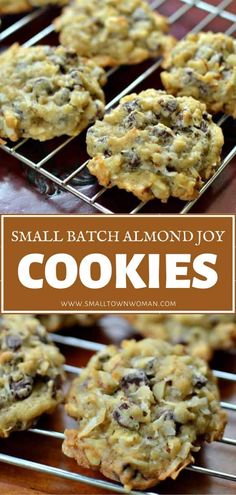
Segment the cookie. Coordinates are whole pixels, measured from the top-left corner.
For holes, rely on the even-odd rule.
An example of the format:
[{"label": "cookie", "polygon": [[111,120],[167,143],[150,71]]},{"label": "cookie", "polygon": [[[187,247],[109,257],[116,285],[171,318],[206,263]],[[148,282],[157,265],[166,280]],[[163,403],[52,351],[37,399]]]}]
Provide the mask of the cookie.
[{"label": "cookie", "polygon": [[173,47],[176,42],[172,36],[167,35],[168,31],[168,26],[167,19],[152,10],[146,1],[142,0],[75,0],[72,5],[66,8],[60,17],[55,20],[55,27],[56,31],[60,32],[60,41],[62,45],[72,48],[80,55],[93,59],[101,66],[118,66],[124,64],[137,64],[149,58],[163,55],[165,51],[169,51]]},{"label": "cookie", "polygon": [[110,345],[91,359],[79,378],[75,380],[70,391],[66,407],[67,413],[78,421],[78,429],[66,430],[63,451],[68,457],[75,458],[80,466],[101,471],[107,477],[122,483],[126,489],[146,489],[169,477],[175,479],[180,471],[194,460],[193,453],[198,451],[204,442],[221,439],[226,421],[226,414],[220,409],[218,388],[216,381],[204,360],[188,355],[182,345],[173,346],[160,340],[145,339],[139,342],[133,341],[124,341],[119,349]]},{"label": "cookie", "polygon": [[34,7],[42,7],[47,5],[51,5],[62,6],[67,4],[69,2],[66,0],[0,0],[0,14],[17,14],[31,9]]},{"label": "cookie", "polygon": [[0,68],[1,72],[0,89],[0,137],[15,141],[22,137],[36,139],[42,141],[66,134],[70,136],[77,135],[97,118],[102,116],[104,108],[104,94],[101,86],[107,81],[104,71],[92,62],[81,58],[74,52],[61,47],[40,46],[30,47],[24,47],[16,44],[0,55]]},{"label": "cookie", "polygon": [[191,200],[196,198],[204,180],[208,179],[219,164],[223,140],[223,135],[220,127],[213,123],[211,115],[207,113],[205,105],[190,97],[175,97],[154,89],[149,89],[138,94],[132,94],[123,98],[118,106],[109,113],[105,114],[104,119],[95,123],[87,132],[87,147],[89,155],[94,158],[88,162],[89,173],[96,176],[101,185],[107,187],[117,186],[122,189],[132,193],[142,201],[158,198],[164,203],[172,196],[185,200]]},{"label": "cookie", "polygon": [[64,359],[57,348],[48,339],[46,331],[36,318],[28,316],[11,315],[13,316],[1,316],[0,321],[0,437],[8,437],[11,432],[28,429],[43,413],[51,413],[62,399],[63,364]]},{"label": "cookie", "polygon": [[165,71],[160,75],[164,86],[169,93],[180,96],[191,96],[205,103],[209,112],[215,113],[221,111],[236,118],[236,39],[222,33],[202,32],[198,34],[190,34],[183,40],[178,43],[173,50],[167,55],[163,66]]},{"label": "cookie", "polygon": [[38,315],[38,317],[42,323],[48,331],[55,331],[69,327],[77,326],[82,326],[86,327],[95,325],[98,319],[99,319],[99,315],[93,314],[64,314],[66,315],[60,314],[49,314],[45,315]]},{"label": "cookie", "polygon": [[137,314],[129,317],[134,329],[138,330],[144,337],[163,339],[173,344],[181,344],[186,346],[188,352],[203,359],[210,360],[213,356],[215,350],[227,350],[236,347],[236,316],[228,314],[165,314]]}]

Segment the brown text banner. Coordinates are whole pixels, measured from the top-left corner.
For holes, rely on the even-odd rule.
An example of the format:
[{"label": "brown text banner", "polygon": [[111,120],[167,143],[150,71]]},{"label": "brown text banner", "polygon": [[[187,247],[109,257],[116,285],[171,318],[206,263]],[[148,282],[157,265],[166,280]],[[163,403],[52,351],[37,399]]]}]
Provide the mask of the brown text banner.
[{"label": "brown text banner", "polygon": [[233,312],[235,301],[234,293],[235,267],[234,263],[235,241],[234,227],[235,219],[233,215],[189,215],[185,216],[155,215],[111,215],[105,216],[73,215],[69,216],[31,215],[7,215],[1,217],[1,311],[9,313],[29,312],[99,312],[103,313],[160,312]]}]

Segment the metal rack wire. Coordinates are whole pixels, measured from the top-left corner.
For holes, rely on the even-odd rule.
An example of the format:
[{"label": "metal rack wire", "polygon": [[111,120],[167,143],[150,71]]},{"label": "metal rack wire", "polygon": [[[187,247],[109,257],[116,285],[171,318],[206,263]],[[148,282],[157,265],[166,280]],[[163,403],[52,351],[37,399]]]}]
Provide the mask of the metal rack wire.
[{"label": "metal rack wire", "polygon": [[[26,151],[29,139],[23,139],[14,145],[8,143],[0,147],[9,154],[34,171],[53,183],[58,188],[64,190],[93,207],[98,211],[108,215],[117,212],[103,205],[109,190],[105,188],[99,188],[97,192],[91,191],[91,195],[87,194],[80,189],[74,182],[86,168],[87,160],[83,163],[75,164],[65,179],[65,174],[57,175],[48,169],[51,160],[56,156],[58,157],[62,151],[78,138],[71,137],[69,138],[64,138],[60,145],[55,141],[50,152],[46,152],[44,156],[38,161],[34,161],[28,157]],[[222,19],[226,21],[230,24],[228,28],[225,32],[230,35],[234,34],[236,30],[236,4],[235,0],[223,0],[216,6],[204,1],[198,0],[179,0],[180,6],[169,18],[169,23],[174,27],[177,22],[180,22],[184,15],[190,12],[194,8],[205,15],[191,30],[195,33],[207,28],[209,24],[218,19]],[[148,68],[140,74],[126,87],[120,91],[110,100],[106,106],[106,111],[111,108],[119,102],[120,98],[137,89],[142,84],[148,82],[148,78],[155,73],[160,66],[161,61],[157,60],[150,64]],[[200,191],[198,198],[192,201],[185,203],[180,206],[179,214],[186,214],[213,183],[230,163],[236,155],[236,140],[230,150],[215,173],[203,186]],[[45,9],[38,9],[20,19],[12,25],[3,30],[0,34],[0,43],[7,40],[10,36],[15,35],[24,27],[28,26],[33,21],[40,18],[45,13]],[[50,23],[23,44],[26,46],[31,46],[44,40],[54,31],[54,26]],[[164,8],[170,6],[170,0],[155,0],[150,3],[153,9],[160,7]],[[134,214],[142,210],[146,203],[137,201],[134,207],[122,213],[127,213]],[[115,68],[107,72],[108,78],[112,77],[119,69]],[[222,126],[229,117],[223,116],[217,123]],[[231,11],[235,4],[235,14]],[[154,212],[158,213],[158,207]]]},{"label": "metal rack wire", "polygon": [[[117,493],[127,493],[123,487],[117,483],[85,476],[77,472],[73,472],[56,467],[5,454],[0,454],[0,462],[26,469],[43,473],[47,475],[52,475],[72,481],[77,481],[77,482]],[[92,351],[99,351],[103,349],[104,345],[99,343],[85,340],[78,338],[65,336],[58,334],[51,334],[51,337],[54,342],[61,345],[75,347]],[[196,465],[190,465],[184,469],[199,474],[219,478],[233,482],[236,482],[236,474],[232,474]],[[52,431],[39,428],[32,428],[29,430],[32,434],[52,438],[56,440],[63,441],[64,437],[64,432]],[[217,370],[213,370],[214,375],[219,379],[228,382],[236,383],[236,374]],[[77,375],[81,372],[81,368],[67,364],[63,367],[68,374]],[[236,438],[223,437],[218,443],[236,447]],[[236,413],[236,405],[222,400],[221,404],[222,408]],[[137,491],[130,491],[131,495],[154,495],[154,493]]]}]

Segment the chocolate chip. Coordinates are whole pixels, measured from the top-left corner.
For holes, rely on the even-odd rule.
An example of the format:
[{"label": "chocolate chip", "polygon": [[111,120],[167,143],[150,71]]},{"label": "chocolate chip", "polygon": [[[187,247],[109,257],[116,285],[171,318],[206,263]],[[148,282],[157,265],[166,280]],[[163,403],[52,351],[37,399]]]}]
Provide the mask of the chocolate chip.
[{"label": "chocolate chip", "polygon": [[77,53],[73,50],[69,50],[71,51],[67,51],[66,55],[66,59],[70,60],[68,61],[72,61],[74,62],[78,57]]},{"label": "chocolate chip", "polygon": [[214,314],[213,315],[209,315],[209,321],[214,325],[218,324],[220,323],[219,319],[219,315],[215,314],[217,315]]},{"label": "chocolate chip", "polygon": [[111,356],[108,354],[103,354],[99,356],[99,362],[103,363],[107,362],[110,358]]},{"label": "chocolate chip", "polygon": [[[106,136],[102,136],[97,138],[97,143],[102,144],[107,144],[108,140],[108,137]],[[92,126],[89,130],[92,134],[93,129],[94,131],[93,127]]]},{"label": "chocolate chip", "polygon": [[206,122],[204,121],[206,120],[203,120],[200,125],[201,126],[195,126],[195,128],[200,130],[205,133],[207,133],[208,129],[208,126]]},{"label": "chocolate chip", "polygon": [[163,416],[165,421],[166,420],[173,420],[174,422],[174,415],[173,411],[169,410],[163,413],[165,414]]},{"label": "chocolate chip", "polygon": [[95,126],[91,127],[87,130],[87,135],[90,134],[91,135],[95,133],[95,128],[93,127]]},{"label": "chocolate chip", "polygon": [[34,93],[36,97],[40,97],[42,94],[51,95],[53,92],[53,88],[51,83],[48,78],[44,77],[40,77],[42,78],[39,78],[34,81],[33,93]]},{"label": "chocolate chip", "polygon": [[175,127],[180,129],[182,130],[184,126],[183,119],[183,114],[182,112],[178,112],[180,113],[177,115],[176,124],[175,122]]},{"label": "chocolate chip", "polygon": [[144,386],[145,385],[149,385],[149,381],[147,376],[145,372],[141,370],[137,370],[126,375],[120,380],[120,387],[125,390],[130,388],[130,386],[134,385],[138,387]]},{"label": "chocolate chip", "polygon": [[112,154],[111,149],[110,151],[107,147],[103,152],[105,158],[107,158],[112,156]]},{"label": "chocolate chip", "polygon": [[177,344],[181,345],[185,345],[183,346],[187,345],[187,339],[182,336],[178,337],[177,337],[173,339],[173,344],[177,345]]},{"label": "chocolate chip", "polygon": [[186,68],[185,73],[183,80],[183,83],[186,84],[190,84],[195,82],[196,80],[196,78],[192,69],[187,69]]},{"label": "chocolate chip", "polygon": [[23,111],[18,108],[18,104],[14,103],[13,104],[14,112],[15,112],[20,120],[23,120]]},{"label": "chocolate chip", "polygon": [[173,421],[176,433],[177,436],[182,426],[182,424],[177,421],[176,420],[174,412],[172,410],[164,409],[166,408],[161,408],[158,412],[157,418],[163,417],[164,421]]},{"label": "chocolate chip", "polygon": [[167,165],[166,167],[166,171],[170,173],[175,172],[176,172],[176,167],[173,165]]},{"label": "chocolate chip", "polygon": [[21,338],[19,335],[8,335],[6,338],[6,344],[9,349],[12,350],[16,351],[17,350],[21,347],[22,343],[22,339]]},{"label": "chocolate chip", "polygon": [[202,82],[198,81],[198,86],[200,94],[200,96],[207,96],[209,92],[208,86]]},{"label": "chocolate chip", "polygon": [[79,86],[81,89],[83,86],[80,75],[78,71],[74,69],[71,69],[69,73],[69,76],[73,79],[74,83],[74,86]]},{"label": "chocolate chip", "polygon": [[59,66],[59,67],[61,74],[66,74],[67,70],[64,64],[62,62]]},{"label": "chocolate chip", "polygon": [[125,108],[125,109],[128,113],[133,111],[139,108],[139,103],[137,99],[135,101],[135,99],[131,101],[129,101],[123,104],[123,108]]},{"label": "chocolate chip", "polygon": [[62,106],[70,102],[71,93],[69,89],[67,88],[62,88],[55,94],[54,99],[55,103],[59,106]]},{"label": "chocolate chip", "polygon": [[114,410],[113,415],[114,420],[121,426],[128,429],[134,430],[138,430],[139,428],[139,422],[135,420],[129,412],[130,407],[129,404],[125,402],[121,404]]},{"label": "chocolate chip", "polygon": [[147,376],[148,377],[150,378],[155,376],[155,365],[156,365],[158,360],[156,359],[158,358],[154,358],[149,361],[148,362],[146,368],[145,367],[145,372]]},{"label": "chocolate chip", "polygon": [[125,158],[126,163],[128,167],[127,168],[132,170],[133,169],[140,165],[140,158],[136,151],[131,149],[132,150],[125,150],[121,151],[121,155]]},{"label": "chocolate chip", "polygon": [[211,61],[215,63],[219,63],[217,64],[222,65],[224,62],[224,57],[223,55],[219,53],[218,55],[217,53],[215,54],[211,57]]},{"label": "chocolate chip", "polygon": [[100,29],[104,28],[104,22],[100,19],[94,18],[93,20],[93,24],[98,28]]},{"label": "chocolate chip", "polygon": [[200,128],[202,131],[202,132],[206,133],[208,131],[208,127],[206,122],[204,121],[202,121]]},{"label": "chocolate chip", "polygon": [[175,99],[174,98],[169,100],[161,99],[159,101],[160,106],[165,110],[166,110],[171,113],[176,111],[177,107],[177,103]]},{"label": "chocolate chip", "polygon": [[194,387],[198,388],[199,389],[203,388],[207,383],[208,382],[207,378],[199,373],[200,374],[195,374],[193,377],[193,383]]},{"label": "chocolate chip", "polygon": [[124,127],[129,129],[135,127],[137,125],[136,112],[132,112],[124,119],[123,123]]},{"label": "chocolate chip", "polygon": [[128,410],[130,406],[129,405],[127,402],[123,402],[119,407],[119,410]]},{"label": "chocolate chip", "polygon": [[182,424],[176,421],[175,422],[175,426],[176,434],[177,436],[180,432],[182,425]]},{"label": "chocolate chip", "polygon": [[177,102],[173,99],[172,99],[166,102],[166,108],[170,113],[171,111],[171,113],[176,111],[177,107]]},{"label": "chocolate chip", "polygon": [[10,384],[10,389],[14,398],[20,400],[22,400],[30,396],[32,392],[33,386],[33,378],[29,376],[25,376],[25,377],[18,381],[11,381]]},{"label": "chocolate chip", "polygon": [[210,120],[210,116],[207,112],[203,112],[202,116],[204,120],[209,121]]},{"label": "chocolate chip", "polygon": [[152,135],[153,135],[166,141],[171,138],[172,138],[172,134],[167,130],[157,125],[152,128]]}]

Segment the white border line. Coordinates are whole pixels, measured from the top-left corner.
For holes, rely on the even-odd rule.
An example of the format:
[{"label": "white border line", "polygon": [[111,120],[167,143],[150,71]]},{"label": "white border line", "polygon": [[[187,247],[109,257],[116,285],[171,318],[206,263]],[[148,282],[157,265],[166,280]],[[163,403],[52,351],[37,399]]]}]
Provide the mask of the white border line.
[{"label": "white border line", "polygon": [[1,255],[1,286],[0,291],[1,289],[1,308],[3,311],[4,305],[4,217],[5,216],[1,215]]},{"label": "white border line", "polygon": [[191,218],[226,218],[231,219],[232,223],[232,308],[229,310],[194,310],[166,311],[135,311],[131,310],[123,311],[104,311],[99,310],[77,311],[65,311],[51,310],[49,311],[36,309],[28,310],[13,310],[9,311],[4,309],[4,254],[3,249],[4,241],[4,222],[5,218],[52,218],[50,217],[61,218],[100,218],[104,219],[108,215],[100,214],[73,214],[69,215],[41,214],[5,214],[1,216],[1,295],[1,314],[28,314],[32,313],[41,314],[50,314],[54,313],[61,314],[91,314],[95,313],[100,314],[115,314],[117,315],[130,313],[135,314],[141,314],[145,313],[152,314],[156,314],[160,313],[167,314],[202,314],[200,313],[211,314],[215,313],[220,314],[234,314],[236,310],[235,303],[235,251],[236,247],[235,240],[235,228],[236,214],[188,214],[184,215],[176,214],[136,214],[132,216],[129,214],[111,214],[112,217],[123,218],[143,218],[147,217],[164,218],[182,218],[186,217]]},{"label": "white border line", "polygon": [[235,263],[236,257],[236,240],[235,231],[236,215],[233,215],[232,213],[232,306],[234,314],[236,311],[236,304],[235,293],[236,275],[236,271],[235,267],[236,267]]}]

